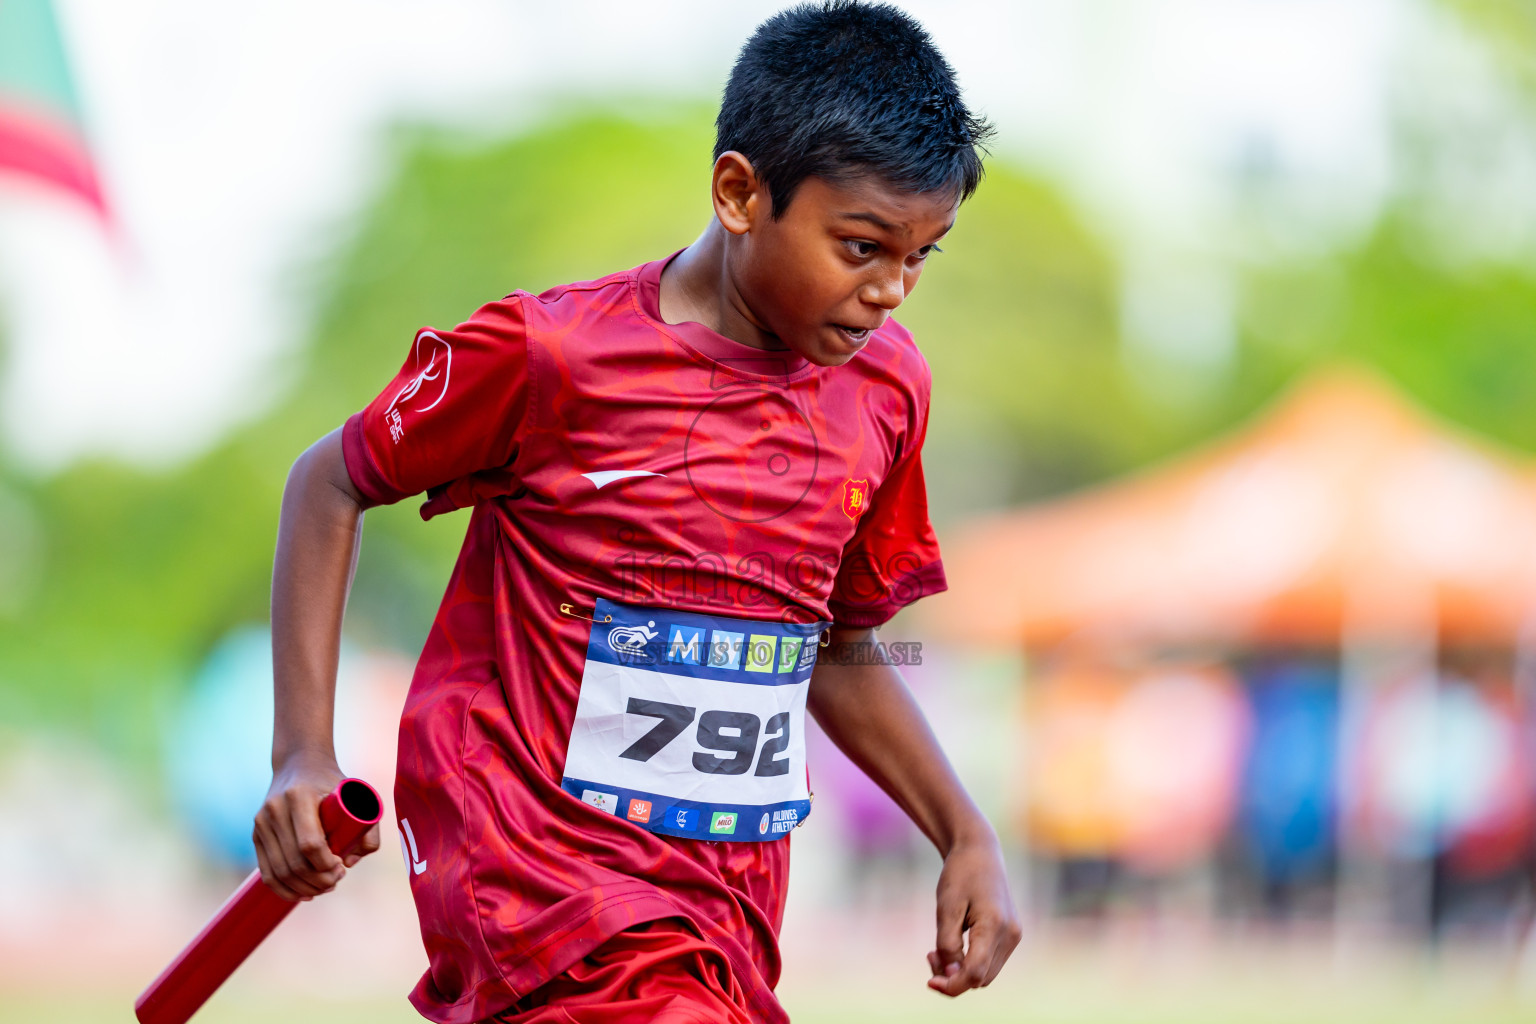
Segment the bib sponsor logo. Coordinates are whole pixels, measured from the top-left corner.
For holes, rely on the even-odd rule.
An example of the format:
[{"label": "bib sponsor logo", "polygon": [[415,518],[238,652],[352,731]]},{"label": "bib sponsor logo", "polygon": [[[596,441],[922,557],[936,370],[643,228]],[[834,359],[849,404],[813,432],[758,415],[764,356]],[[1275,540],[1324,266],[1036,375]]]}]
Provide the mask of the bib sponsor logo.
[{"label": "bib sponsor logo", "polygon": [[630,799],[627,815],[628,820],[647,824],[651,819],[652,805],[650,801],[638,799]]},{"label": "bib sponsor logo", "polygon": [[694,831],[697,827],[699,819],[699,813],[696,809],[674,808],[667,812],[667,823],[670,827],[680,831]]},{"label": "bib sponsor logo", "polygon": [[613,650],[621,654],[639,655],[644,653],[647,643],[659,634],[652,628],[655,624],[654,620],[649,620],[645,626],[616,626],[608,632],[608,643]]},{"label": "bib sponsor logo", "polygon": [[747,655],[746,670],[750,672],[774,672],[774,657],[778,637],[774,635],[751,634],[747,647]]},{"label": "bib sponsor logo", "polygon": [[736,811],[720,811],[714,813],[711,818],[710,829],[710,834],[732,834],[736,831],[737,817]]},{"label": "bib sponsor logo", "polygon": [[766,811],[762,816],[759,823],[759,834],[766,834],[770,824],[770,815]]},{"label": "bib sponsor logo", "polygon": [[763,821],[760,825],[760,831],[766,832],[770,829],[774,834],[781,834],[786,833],[798,825],[800,821],[798,812],[791,808],[773,811],[771,815],[765,814]]},{"label": "bib sponsor logo", "polygon": [[673,624],[670,628],[667,651],[667,661],[681,664],[698,665],[702,663],[704,652],[704,629],[700,627],[691,627]]},{"label": "bib sponsor logo", "polygon": [[815,626],[727,619],[719,616],[671,616],[663,609],[628,610],[599,598],[597,604],[606,609],[620,609],[620,615],[598,616],[589,647],[589,658],[610,664],[656,672],[733,682],[740,672],[740,681],[770,685],[793,685],[800,680],[783,679],[808,669],[814,659],[813,647],[817,634],[807,636],[801,631]]},{"label": "bib sponsor logo", "polygon": [[614,793],[588,789],[582,792],[582,801],[610,814],[617,814],[618,796]]},{"label": "bib sponsor logo", "polygon": [[722,630],[711,630],[709,667],[734,670],[740,667],[745,634]]},{"label": "bib sponsor logo", "polygon": [[796,667],[796,663],[804,641],[797,637],[784,637],[780,639],[778,662],[778,673],[785,673],[793,671]]}]

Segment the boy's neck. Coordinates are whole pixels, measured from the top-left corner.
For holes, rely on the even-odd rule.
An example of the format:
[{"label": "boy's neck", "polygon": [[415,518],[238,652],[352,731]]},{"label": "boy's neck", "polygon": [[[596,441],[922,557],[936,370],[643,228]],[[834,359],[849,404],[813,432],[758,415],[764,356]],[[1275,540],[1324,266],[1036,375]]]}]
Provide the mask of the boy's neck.
[{"label": "boy's neck", "polygon": [[727,256],[730,234],[713,219],[702,235],[667,265],[660,279],[659,300],[661,319],[668,324],[696,322],[731,340],[762,350],[786,350],[787,346],[760,324],[733,280]]}]

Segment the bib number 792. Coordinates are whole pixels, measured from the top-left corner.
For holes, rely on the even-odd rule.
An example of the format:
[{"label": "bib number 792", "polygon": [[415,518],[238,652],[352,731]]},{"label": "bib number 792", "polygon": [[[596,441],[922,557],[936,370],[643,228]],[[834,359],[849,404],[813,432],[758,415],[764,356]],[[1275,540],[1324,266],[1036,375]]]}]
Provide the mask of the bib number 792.
[{"label": "bib number 792", "polygon": [[[698,719],[695,741],[706,751],[719,751],[731,756],[724,756],[698,751],[692,755],[692,764],[698,772],[715,775],[742,775],[751,770],[756,753],[755,777],[773,777],[789,774],[788,757],[780,757],[790,744],[790,712],[779,712],[768,718],[765,741],[759,751],[757,742],[764,731],[760,717],[750,713],[707,709]],[[641,762],[648,761],[685,731],[695,720],[697,708],[634,697],[628,699],[627,714],[658,719],[657,724],[622,752],[620,757]]]}]

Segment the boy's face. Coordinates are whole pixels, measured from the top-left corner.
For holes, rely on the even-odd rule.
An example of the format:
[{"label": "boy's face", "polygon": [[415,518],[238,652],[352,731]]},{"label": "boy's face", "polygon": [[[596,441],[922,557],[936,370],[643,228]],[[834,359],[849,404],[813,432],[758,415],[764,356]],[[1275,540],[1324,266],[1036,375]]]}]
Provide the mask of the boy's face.
[{"label": "boy's face", "polygon": [[838,183],[813,176],[804,180],[779,219],[773,219],[768,191],[759,182],[739,210],[745,231],[731,229],[730,276],[750,318],[790,348],[817,365],[830,366],[847,362],[913,289],[935,244],[953,226],[960,197],[944,193],[915,193],[899,190],[877,177],[863,176]]}]

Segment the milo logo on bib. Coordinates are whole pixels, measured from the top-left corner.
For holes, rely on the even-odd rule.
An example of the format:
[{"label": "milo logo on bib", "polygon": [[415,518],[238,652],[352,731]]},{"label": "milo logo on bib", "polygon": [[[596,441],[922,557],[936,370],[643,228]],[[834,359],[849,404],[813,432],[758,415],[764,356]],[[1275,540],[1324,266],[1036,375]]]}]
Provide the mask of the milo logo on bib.
[{"label": "milo logo on bib", "polygon": [[802,722],[822,623],[798,625],[621,605],[600,598],[596,603],[593,626],[562,781],[563,788],[590,805],[657,833],[713,840],[761,841],[779,838],[810,812]]}]

